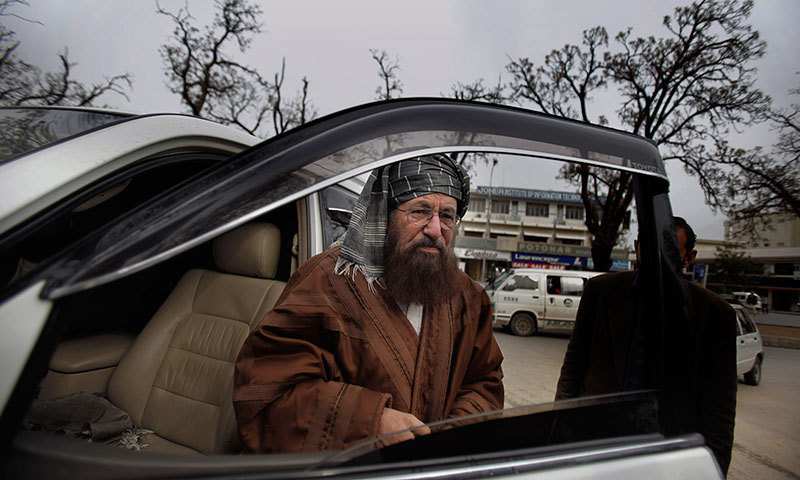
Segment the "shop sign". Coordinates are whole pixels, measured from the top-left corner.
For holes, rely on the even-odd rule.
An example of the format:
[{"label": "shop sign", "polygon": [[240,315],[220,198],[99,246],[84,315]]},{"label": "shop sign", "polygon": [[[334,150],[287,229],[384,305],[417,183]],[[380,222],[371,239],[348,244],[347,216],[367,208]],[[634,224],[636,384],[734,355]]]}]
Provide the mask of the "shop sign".
[{"label": "shop sign", "polygon": [[515,252],[511,254],[512,266],[516,266],[519,268],[540,268],[540,265],[558,265],[564,267],[585,268],[586,263],[586,259],[578,257],[568,256],[542,255]]},{"label": "shop sign", "polygon": [[625,261],[621,260],[612,259],[612,263],[610,267],[610,270],[629,270],[630,268],[630,262],[626,260]]},{"label": "shop sign", "polygon": [[460,258],[468,258],[486,260],[496,260],[509,261],[511,256],[510,252],[503,252],[492,250],[488,250],[456,247],[454,250],[455,255]]},{"label": "shop sign", "polygon": [[512,262],[512,268],[533,268],[537,269],[560,270],[566,270],[566,266],[562,264],[551,264],[539,263],[517,262]]}]

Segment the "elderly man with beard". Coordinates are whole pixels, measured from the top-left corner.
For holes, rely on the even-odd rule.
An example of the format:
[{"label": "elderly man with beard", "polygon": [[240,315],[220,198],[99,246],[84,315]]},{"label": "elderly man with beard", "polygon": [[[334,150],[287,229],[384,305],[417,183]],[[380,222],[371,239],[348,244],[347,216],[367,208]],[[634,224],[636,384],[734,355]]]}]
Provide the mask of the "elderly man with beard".
[{"label": "elderly man with beard", "polygon": [[246,452],[288,452],[342,449],[375,437],[415,428],[384,439],[384,444],[405,440],[430,432],[424,423],[503,408],[502,355],[493,337],[490,302],[484,290],[459,269],[452,248],[460,216],[466,212],[469,196],[469,180],[461,168],[446,155],[434,155],[402,161],[373,171],[353,211],[353,217],[340,245],[310,259],[293,275],[274,308],[247,339],[236,363],[234,402],[240,436]]}]

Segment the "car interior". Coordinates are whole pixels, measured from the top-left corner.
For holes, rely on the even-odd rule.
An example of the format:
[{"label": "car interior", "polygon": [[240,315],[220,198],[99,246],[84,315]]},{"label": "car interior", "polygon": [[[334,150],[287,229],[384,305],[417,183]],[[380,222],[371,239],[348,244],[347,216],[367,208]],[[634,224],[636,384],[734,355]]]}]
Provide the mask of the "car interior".
[{"label": "car interior", "polygon": [[[305,250],[306,198],[282,207],[155,266],[59,302],[58,313],[70,319],[45,372],[35,402],[49,400],[81,391],[100,394],[129,415],[135,427],[149,432],[138,445],[147,445],[144,451],[179,454],[237,453],[240,449],[231,399],[234,363],[244,339],[273,306],[294,269],[306,259]],[[25,230],[6,236],[1,254],[3,268],[0,286],[18,280],[20,258],[36,263],[208,167],[215,159],[203,158],[190,162],[171,162],[122,178],[106,179],[57,209],[53,209]],[[337,186],[321,197],[324,204],[346,206],[354,195]],[[324,226],[326,240],[344,231],[342,211]]]},{"label": "car interior", "polygon": [[60,314],[68,316],[71,321],[44,374],[37,400],[42,401],[82,391],[100,394],[129,415],[136,428],[152,431],[143,438],[144,451],[177,454],[206,454],[235,453],[240,450],[231,398],[234,363],[245,338],[275,303],[291,273],[293,262],[293,240],[296,236],[298,204],[291,204],[239,227],[157,266],[92,290],[60,306]]}]

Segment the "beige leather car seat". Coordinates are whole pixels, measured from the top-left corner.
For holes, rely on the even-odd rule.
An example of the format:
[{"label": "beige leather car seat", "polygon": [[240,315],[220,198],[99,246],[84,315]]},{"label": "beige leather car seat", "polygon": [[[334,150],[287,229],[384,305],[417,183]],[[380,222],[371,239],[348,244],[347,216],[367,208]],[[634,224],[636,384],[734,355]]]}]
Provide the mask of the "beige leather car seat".
[{"label": "beige leather car seat", "polygon": [[272,307],[285,286],[284,282],[273,280],[277,269],[280,245],[280,232],[276,226],[269,224],[247,224],[214,240],[214,261],[221,272],[195,269],[185,273],[170,295],[137,338],[111,377],[108,388],[108,398],[117,406],[130,414],[135,426],[156,432],[145,437],[146,450],[162,453],[207,454],[233,452],[238,451],[238,439],[232,403],[232,390],[235,360],[246,337]]}]

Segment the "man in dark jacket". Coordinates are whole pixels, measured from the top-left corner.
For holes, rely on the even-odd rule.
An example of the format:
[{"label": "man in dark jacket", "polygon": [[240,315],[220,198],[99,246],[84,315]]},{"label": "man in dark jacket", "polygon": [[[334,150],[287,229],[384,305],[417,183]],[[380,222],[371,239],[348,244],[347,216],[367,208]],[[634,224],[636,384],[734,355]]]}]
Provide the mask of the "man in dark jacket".
[{"label": "man in dark jacket", "polygon": [[[647,375],[648,343],[644,334],[647,318],[635,315],[639,284],[638,271],[605,274],[588,280],[583,294],[557,386],[556,400],[592,395],[645,389],[656,387]],[[689,347],[691,371],[681,372],[685,377],[687,391],[695,392],[693,410],[685,415],[693,417],[696,430],[703,435],[724,473],[728,470],[732,451],[737,385],[736,360],[736,320],[734,310],[723,299],[702,287],[686,282],[689,295],[688,316],[690,327],[685,337]],[[683,267],[690,265],[696,254],[694,247],[696,236],[689,225],[681,217],[673,217]]]}]

